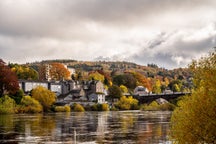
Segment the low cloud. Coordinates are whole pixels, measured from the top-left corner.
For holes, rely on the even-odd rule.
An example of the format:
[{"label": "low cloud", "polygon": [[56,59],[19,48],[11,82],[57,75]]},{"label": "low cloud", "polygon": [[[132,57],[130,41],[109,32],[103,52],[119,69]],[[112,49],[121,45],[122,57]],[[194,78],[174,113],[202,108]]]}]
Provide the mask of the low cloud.
[{"label": "low cloud", "polygon": [[186,66],[190,62],[192,58],[197,58],[207,53],[211,48],[215,46],[216,28],[215,18],[216,12],[215,8],[216,4],[216,0],[191,0],[175,1],[165,0],[161,1],[143,0],[138,0],[134,1],[128,0],[120,0],[116,1],[112,0],[107,1],[95,0],[91,1],[81,0],[67,1],[69,0],[20,0],[19,3],[11,0],[0,1],[0,57],[7,62],[16,62],[21,63],[44,60],[45,59],[55,59],[59,58],[83,60],[123,60],[130,61],[144,65],[148,63],[155,63],[162,67],[171,68],[182,66]]}]

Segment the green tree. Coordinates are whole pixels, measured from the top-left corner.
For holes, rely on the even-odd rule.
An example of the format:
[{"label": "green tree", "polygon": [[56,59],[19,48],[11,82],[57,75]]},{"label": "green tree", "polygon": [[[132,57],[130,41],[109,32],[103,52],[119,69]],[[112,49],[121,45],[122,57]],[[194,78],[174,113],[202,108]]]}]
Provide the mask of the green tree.
[{"label": "green tree", "polygon": [[22,97],[23,99],[24,93],[22,89],[18,90],[15,94],[9,96],[11,97],[11,98],[15,100],[16,104],[20,104]]},{"label": "green tree", "polygon": [[49,111],[51,107],[55,102],[56,101],[56,97],[55,93],[54,93],[47,89],[41,86],[40,86],[36,87],[36,88],[32,90],[31,94],[33,98],[39,101],[43,107],[44,112],[45,111]]},{"label": "green tree", "polygon": [[8,66],[5,65],[4,61],[0,59],[0,98],[4,95],[9,93],[13,94],[17,92],[19,90],[19,86],[18,81],[16,74],[12,71],[11,70]]},{"label": "green tree", "polygon": [[128,73],[125,74],[114,76],[113,81],[114,84],[120,86],[120,85],[124,85],[129,89],[134,89],[136,87],[136,83],[137,81],[133,75]]},{"label": "green tree", "polygon": [[117,85],[113,85],[107,90],[109,91],[109,95],[111,98],[112,99],[118,98],[119,99],[122,95],[122,93],[120,87],[117,86]]},{"label": "green tree", "polygon": [[171,120],[171,136],[178,144],[193,143],[216,143],[216,95],[215,97],[216,91],[215,87],[216,83],[216,53],[214,52],[209,55],[209,56],[193,62],[190,67],[194,75],[193,80],[194,88],[191,95],[186,97],[181,101],[179,102],[179,106],[173,113]]}]

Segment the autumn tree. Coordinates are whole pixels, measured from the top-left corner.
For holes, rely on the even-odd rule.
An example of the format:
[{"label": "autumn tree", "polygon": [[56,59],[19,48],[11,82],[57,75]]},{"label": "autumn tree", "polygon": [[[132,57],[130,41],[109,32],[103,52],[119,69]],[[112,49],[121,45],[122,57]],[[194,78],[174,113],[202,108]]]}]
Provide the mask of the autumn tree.
[{"label": "autumn tree", "polygon": [[179,106],[173,113],[171,120],[171,136],[178,144],[193,143],[216,143],[216,94],[216,56],[216,52],[212,52],[209,56],[193,62],[190,67],[193,73],[194,73],[193,80],[194,87],[191,96],[186,96],[183,100],[179,102]]},{"label": "autumn tree", "polygon": [[36,87],[35,89],[33,89],[31,93],[32,97],[33,98],[39,101],[43,107],[44,112],[45,111],[48,111],[50,109],[51,105],[53,105],[54,104],[56,100],[56,96],[55,93],[54,93],[47,89],[41,86]]},{"label": "autumn tree", "polygon": [[156,79],[154,85],[153,84],[153,88],[152,92],[157,94],[161,93],[161,83],[159,79]]},{"label": "autumn tree", "polygon": [[131,74],[133,74],[137,81],[137,85],[142,86],[143,86],[149,90],[150,91],[152,91],[152,86],[149,80],[147,80],[149,79],[145,77],[145,76],[138,72],[134,72]]},{"label": "autumn tree", "polygon": [[38,101],[33,98],[29,96],[24,96],[21,101],[20,105],[18,109],[20,113],[37,113],[42,112],[43,108],[42,110],[42,105],[38,102],[40,101]]},{"label": "autumn tree", "polygon": [[122,93],[128,93],[128,90],[126,86],[122,85],[120,85],[120,90],[121,88]]},{"label": "autumn tree", "polygon": [[113,81],[114,84],[120,86],[120,85],[124,85],[129,89],[134,89],[136,86],[136,80],[134,76],[132,74],[126,73],[127,74],[122,74],[114,76]]},{"label": "autumn tree", "polygon": [[97,80],[103,82],[104,82],[104,76],[96,71],[97,72],[91,72],[89,75],[89,80]]},{"label": "autumn tree", "polygon": [[109,90],[109,96],[113,99],[118,98],[119,99],[122,95],[122,93],[120,87],[119,87],[116,85],[111,85],[113,86],[109,87],[108,92]]},{"label": "autumn tree", "polygon": [[8,66],[6,66],[4,61],[0,59],[0,97],[1,97],[6,94],[10,93],[12,94],[16,93],[19,89],[18,79],[17,78],[16,74],[12,71],[11,70]]},{"label": "autumn tree", "polygon": [[133,98],[132,96],[126,97],[127,96],[122,96],[118,102],[116,103],[116,107],[117,107],[122,110],[128,110],[137,109],[138,107],[138,100]]},{"label": "autumn tree", "polygon": [[63,64],[59,63],[51,63],[50,72],[51,79],[55,80],[59,80],[68,79],[70,78],[70,73],[69,71]]},{"label": "autumn tree", "polygon": [[36,80],[38,79],[38,75],[37,71],[36,71],[32,68],[26,66],[22,66],[17,64],[9,64],[9,66],[12,70],[13,71],[15,72],[18,78],[18,79],[29,80]]}]

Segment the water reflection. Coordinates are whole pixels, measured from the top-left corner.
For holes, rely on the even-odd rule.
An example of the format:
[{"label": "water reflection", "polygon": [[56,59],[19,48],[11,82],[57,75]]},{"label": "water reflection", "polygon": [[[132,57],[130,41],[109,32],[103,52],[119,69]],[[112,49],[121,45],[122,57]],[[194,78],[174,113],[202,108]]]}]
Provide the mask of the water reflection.
[{"label": "water reflection", "polygon": [[119,112],[92,112],[74,113],[76,112],[68,113],[40,114],[34,115],[23,114],[19,115],[0,115],[0,143],[74,143],[100,143],[138,143],[142,144],[149,143],[164,143],[168,141],[167,135],[169,130],[170,112],[153,112],[130,111]]}]

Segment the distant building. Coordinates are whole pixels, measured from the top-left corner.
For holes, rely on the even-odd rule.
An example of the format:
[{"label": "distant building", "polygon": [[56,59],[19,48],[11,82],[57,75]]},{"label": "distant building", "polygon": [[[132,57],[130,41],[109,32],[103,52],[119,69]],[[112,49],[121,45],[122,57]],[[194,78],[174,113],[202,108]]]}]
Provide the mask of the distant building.
[{"label": "distant building", "polygon": [[142,86],[137,86],[134,90],[134,95],[142,95],[149,94],[149,90],[146,88]]},{"label": "distant building", "polygon": [[94,102],[101,103],[105,103],[105,97],[107,93],[104,87],[104,84],[100,81],[87,81],[80,83],[77,81],[72,80],[64,81],[35,81],[19,80],[19,85],[22,90],[27,94],[29,94],[31,90],[37,87],[38,86],[42,86],[46,88],[55,93],[56,93],[57,98],[57,102],[69,103],[77,101]]}]

